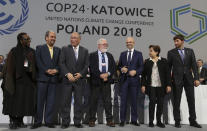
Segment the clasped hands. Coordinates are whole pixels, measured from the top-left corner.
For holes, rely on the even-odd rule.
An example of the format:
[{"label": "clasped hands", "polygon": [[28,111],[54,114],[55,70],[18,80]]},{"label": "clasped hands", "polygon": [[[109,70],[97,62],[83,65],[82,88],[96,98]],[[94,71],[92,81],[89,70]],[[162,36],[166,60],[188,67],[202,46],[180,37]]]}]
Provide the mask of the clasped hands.
[{"label": "clasped hands", "polygon": [[[121,72],[123,73],[127,73],[128,72],[128,68],[125,66],[121,68]],[[132,77],[136,75],[136,70],[130,70],[129,73],[130,76]]]},{"label": "clasped hands", "polygon": [[80,79],[82,76],[80,73],[76,73],[73,75],[72,73],[68,73],[67,76],[67,77],[70,82],[74,82]]}]

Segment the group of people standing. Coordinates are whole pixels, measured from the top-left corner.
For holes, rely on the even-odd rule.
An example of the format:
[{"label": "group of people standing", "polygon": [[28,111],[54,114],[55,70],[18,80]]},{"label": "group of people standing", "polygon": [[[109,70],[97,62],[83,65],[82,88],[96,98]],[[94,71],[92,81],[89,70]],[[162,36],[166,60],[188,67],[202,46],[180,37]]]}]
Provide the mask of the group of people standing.
[{"label": "group of people standing", "polygon": [[[184,48],[184,38],[181,34],[174,37],[175,48],[168,52],[168,58],[166,59],[159,56],[161,50],[158,45],[149,45],[149,59],[143,60],[142,53],[134,48],[135,42],[132,37],[127,37],[126,42],[127,50],[121,53],[118,64],[116,64],[112,54],[107,51],[108,47],[108,43],[106,39],[102,38],[97,41],[97,51],[89,53],[87,49],[80,45],[81,37],[77,32],[72,33],[70,37],[70,44],[65,46],[61,49],[55,46],[56,36],[55,32],[51,31],[47,31],[45,35],[46,44],[38,45],[35,50],[30,47],[31,39],[27,33],[20,33],[17,37],[17,46],[11,49],[6,59],[5,65],[3,68],[3,81],[2,85],[3,93],[3,114],[9,115],[10,121],[9,128],[14,129],[27,127],[23,121],[23,116],[34,116],[34,122],[30,129],[35,129],[42,126],[43,119],[46,126],[50,128],[55,128],[54,118],[58,112],[62,120],[60,128],[64,129],[70,126],[71,119],[70,115],[72,98],[74,98],[74,126],[78,128],[83,128],[82,120],[83,114],[83,96],[87,73],[91,78],[87,81],[90,83],[91,93],[89,101],[89,126],[94,127],[96,122],[96,118],[99,96],[102,96],[106,117],[106,125],[110,127],[116,127],[113,119],[111,95],[111,86],[114,82],[114,77],[119,71],[120,94],[121,98],[120,111],[120,127],[125,126],[128,97],[130,96],[131,112],[131,124],[135,126],[139,126],[137,110],[137,98],[139,87],[143,93],[149,95],[149,127],[153,127],[155,105],[157,104],[157,111],[156,116],[157,122],[157,126],[163,128],[166,126],[161,122],[161,117],[163,110],[164,95],[173,91],[173,95],[175,127],[181,128],[180,107],[181,98],[183,87],[187,96],[190,118],[189,116],[190,125],[198,128],[202,128],[196,121],[195,105],[194,90],[194,86],[199,86],[199,82],[198,73],[195,56],[193,50],[189,48]],[[57,88],[61,87],[61,99],[57,102]]]}]

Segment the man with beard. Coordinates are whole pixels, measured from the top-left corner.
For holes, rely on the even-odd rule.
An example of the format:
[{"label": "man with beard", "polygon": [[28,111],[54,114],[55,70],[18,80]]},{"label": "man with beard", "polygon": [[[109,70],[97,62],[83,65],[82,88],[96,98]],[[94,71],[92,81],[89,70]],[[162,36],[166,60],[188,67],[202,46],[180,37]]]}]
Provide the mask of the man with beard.
[{"label": "man with beard", "polygon": [[[181,128],[181,124],[180,123],[181,119],[180,112],[180,107],[181,99],[183,88],[185,89],[185,92],[187,99],[189,111],[189,118],[190,126],[196,127],[197,128],[201,128],[201,125],[198,124],[196,120],[195,103],[194,86],[198,87],[200,83],[199,81],[198,70],[197,66],[194,52],[192,49],[184,47],[184,36],[180,35],[176,35],[173,39],[174,40],[175,48],[169,51],[168,52],[168,60],[169,66],[172,71],[173,89],[173,102],[174,106],[173,107],[173,111],[175,123],[175,127],[177,128]],[[194,74],[194,78],[192,74],[192,72]]]},{"label": "man with beard", "polygon": [[46,44],[40,45],[36,47],[36,58],[38,71],[37,76],[37,111],[35,117],[35,122],[33,126],[30,128],[34,129],[40,127],[42,123],[43,117],[43,112],[45,113],[44,117],[45,125],[50,128],[55,128],[53,120],[55,113],[54,111],[55,107],[54,108],[55,103],[56,89],[58,81],[59,67],[58,65],[60,50],[59,48],[54,46],[56,40],[56,36],[55,32],[51,31],[47,31],[45,35]]},{"label": "man with beard", "polygon": [[9,125],[10,129],[24,128],[27,127],[23,122],[23,117],[26,116],[33,116],[35,112],[35,89],[36,91],[35,85],[36,75],[35,53],[33,49],[29,47],[31,40],[27,33],[20,33],[17,37],[18,42],[16,47],[12,48],[8,55],[6,62],[6,68],[4,68],[4,81],[5,83],[3,87],[4,98],[3,103],[3,114],[5,115],[9,115],[10,120],[10,124]]},{"label": "man with beard", "polygon": [[111,85],[113,82],[113,81],[112,77],[116,70],[116,65],[113,56],[108,51],[107,53],[108,44],[106,39],[105,39],[102,38],[97,41],[98,47],[98,51],[91,53],[89,59],[90,63],[89,70],[90,68],[91,84],[91,93],[92,91],[90,102],[90,120],[89,125],[90,127],[94,127],[95,125],[97,109],[99,98],[100,94],[102,96],[101,98],[103,99],[103,103],[105,110],[107,125],[107,126],[114,127],[115,127],[115,125],[113,121],[112,110],[111,91]]}]

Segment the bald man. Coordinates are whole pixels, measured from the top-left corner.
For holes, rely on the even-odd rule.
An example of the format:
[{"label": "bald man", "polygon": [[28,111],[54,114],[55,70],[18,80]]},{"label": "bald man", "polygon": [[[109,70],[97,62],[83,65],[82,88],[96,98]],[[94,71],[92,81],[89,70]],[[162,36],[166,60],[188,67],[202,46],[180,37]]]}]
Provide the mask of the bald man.
[{"label": "bald man", "polygon": [[88,50],[85,48],[79,45],[81,39],[80,35],[76,32],[75,32],[71,34],[70,39],[70,45],[66,46],[63,47],[61,51],[59,64],[60,66],[62,77],[63,75],[62,86],[63,90],[62,95],[63,101],[60,114],[62,119],[62,123],[61,128],[65,129],[69,127],[70,123],[70,112],[71,108],[72,92],[74,93],[74,123],[75,127],[79,128],[83,127],[81,123],[82,115],[82,103],[83,89],[85,85],[86,75],[88,71],[89,63],[89,57]]},{"label": "bald man", "polygon": [[126,43],[127,51],[122,52],[119,59],[119,69],[121,73],[120,81],[121,87],[121,101],[120,114],[120,118],[121,122],[120,125],[122,128],[125,124],[126,117],[127,101],[127,97],[130,96],[131,112],[131,124],[137,126],[139,126],[139,123],[137,121],[138,116],[137,111],[137,99],[138,89],[140,85],[140,77],[138,77],[142,74],[143,66],[143,58],[142,53],[134,49],[135,42],[133,38],[132,37],[128,37],[126,40]]}]

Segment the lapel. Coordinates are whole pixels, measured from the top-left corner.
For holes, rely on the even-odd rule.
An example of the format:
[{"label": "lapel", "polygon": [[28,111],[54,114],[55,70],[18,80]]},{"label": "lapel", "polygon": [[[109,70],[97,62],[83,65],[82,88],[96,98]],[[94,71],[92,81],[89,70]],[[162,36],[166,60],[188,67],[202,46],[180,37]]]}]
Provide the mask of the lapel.
[{"label": "lapel", "polygon": [[[82,53],[80,53],[82,50],[81,46],[79,45],[78,57],[77,61],[75,58],[77,64],[81,59],[82,54],[81,56]],[[75,54],[74,55],[75,57]]]},{"label": "lapel", "polygon": [[186,48],[183,49],[185,50],[184,53],[185,51],[184,63],[187,63],[187,58],[189,55],[189,50]]},{"label": "lapel", "polygon": [[69,48],[68,47],[70,55],[68,56],[72,56],[72,59],[71,57],[73,65],[75,65],[76,61],[76,60],[73,48],[71,45],[68,46]]},{"label": "lapel", "polygon": [[106,54],[108,58],[108,72],[111,64],[111,62],[109,57],[109,53],[107,51]]},{"label": "lapel", "polygon": [[94,63],[96,63],[96,67],[97,65],[99,69],[99,59],[98,50],[97,52],[96,50],[95,55],[94,61],[98,61]]},{"label": "lapel", "polygon": [[49,48],[48,47],[46,43],[44,46],[44,48],[46,55],[45,54],[46,60],[52,61],[50,60],[52,60],[50,54]]},{"label": "lapel", "polygon": [[[177,56],[182,64],[184,64],[180,55],[177,48],[176,47],[173,51]],[[185,57],[184,60],[185,62]]]},{"label": "lapel", "polygon": [[123,59],[125,64],[127,64],[127,51],[125,51],[123,55]]},{"label": "lapel", "polygon": [[130,64],[130,66],[133,61],[134,61],[136,53],[137,53],[135,49],[134,50],[131,60]]}]

